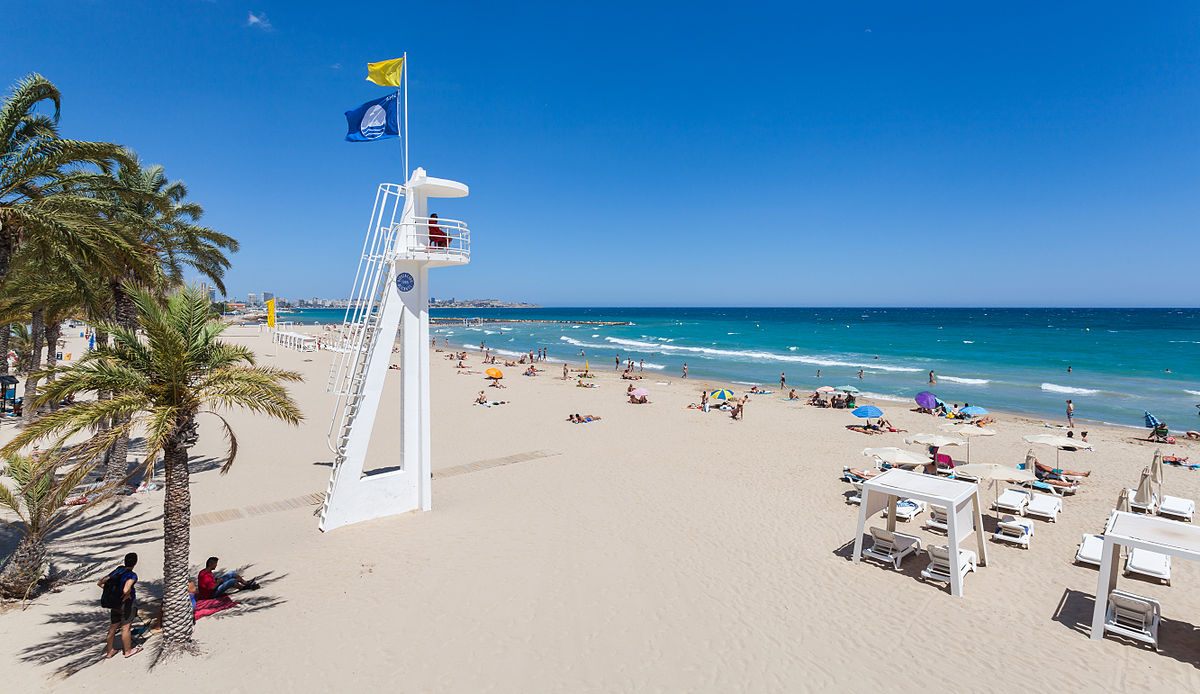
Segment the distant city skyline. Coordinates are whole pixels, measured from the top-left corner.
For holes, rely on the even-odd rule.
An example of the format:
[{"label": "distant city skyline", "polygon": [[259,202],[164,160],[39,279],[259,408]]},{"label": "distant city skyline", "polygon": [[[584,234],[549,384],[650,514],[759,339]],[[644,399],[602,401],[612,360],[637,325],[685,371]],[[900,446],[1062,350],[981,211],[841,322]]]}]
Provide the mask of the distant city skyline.
[{"label": "distant city skyline", "polygon": [[[1184,3],[1139,7],[1103,2],[1026,6],[775,3],[738,8],[709,3],[610,10],[571,4],[372,6],[370,23],[343,8],[263,0],[248,24],[244,8],[208,1],[165,8],[87,2],[70,8],[20,2],[5,10],[11,27],[0,65],[6,86],[34,70],[53,80],[63,93],[61,128],[65,137],[120,142],[188,184],[190,198],[207,209],[203,222],[240,240],[225,281],[230,296],[349,295],[377,184],[403,181],[399,141],[346,144],[343,112],[390,91],[365,81],[367,61],[410,55],[411,165],[470,185],[469,198],[437,201],[430,211],[466,221],[472,230],[470,265],[431,272],[430,292],[557,305],[700,306],[1195,306],[1194,271],[1200,213],[1200,4]],[[95,51],[95,35],[137,35]]]}]

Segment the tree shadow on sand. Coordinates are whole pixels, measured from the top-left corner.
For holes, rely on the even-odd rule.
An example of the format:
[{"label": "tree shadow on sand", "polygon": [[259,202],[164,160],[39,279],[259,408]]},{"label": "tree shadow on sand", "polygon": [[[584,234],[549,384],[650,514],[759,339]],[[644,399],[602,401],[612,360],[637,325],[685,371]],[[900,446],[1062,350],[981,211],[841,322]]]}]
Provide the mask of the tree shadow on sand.
[{"label": "tree shadow on sand", "polygon": [[[105,646],[104,641],[109,623],[107,610],[99,607],[99,591],[95,602],[77,600],[72,610],[49,615],[48,622],[59,627],[54,635],[42,642],[28,646],[21,651],[20,658],[24,662],[42,665],[52,665],[56,676],[66,678],[104,660]],[[159,662],[162,640],[158,633],[149,631],[156,619],[152,617],[147,621],[147,612],[156,612],[162,600],[162,580],[152,581],[139,581],[137,588],[139,596],[139,615],[133,625],[133,647],[145,647],[145,656],[150,668]],[[233,591],[230,596],[238,606],[206,617],[197,623],[194,637],[202,650],[204,643],[204,622],[208,620],[235,619],[251,613],[263,611],[285,603],[284,599],[263,592],[273,583],[285,578],[287,574],[268,573],[255,577],[262,588],[257,591]]]}]

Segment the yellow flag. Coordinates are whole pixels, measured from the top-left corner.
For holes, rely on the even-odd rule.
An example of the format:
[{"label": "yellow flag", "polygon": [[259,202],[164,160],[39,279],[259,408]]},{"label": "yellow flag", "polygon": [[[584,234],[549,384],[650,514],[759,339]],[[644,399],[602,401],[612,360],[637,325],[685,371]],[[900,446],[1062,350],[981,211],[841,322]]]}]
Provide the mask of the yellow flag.
[{"label": "yellow flag", "polygon": [[267,323],[268,327],[275,327],[276,323],[276,299],[271,299],[266,302],[268,312]]},{"label": "yellow flag", "polygon": [[401,81],[404,65],[404,57],[378,62],[368,63],[368,76],[365,80],[370,81],[382,86],[401,86]]}]

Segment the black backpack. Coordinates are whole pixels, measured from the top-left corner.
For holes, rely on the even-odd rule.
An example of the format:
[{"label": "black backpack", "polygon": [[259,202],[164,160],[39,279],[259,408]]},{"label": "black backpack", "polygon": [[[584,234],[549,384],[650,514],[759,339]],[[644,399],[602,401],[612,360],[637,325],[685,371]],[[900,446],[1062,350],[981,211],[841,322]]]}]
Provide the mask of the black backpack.
[{"label": "black backpack", "polygon": [[101,607],[112,609],[120,608],[123,604],[124,584],[129,577],[131,572],[127,567],[120,567],[112,572],[106,580],[103,586],[101,601],[100,600]]}]

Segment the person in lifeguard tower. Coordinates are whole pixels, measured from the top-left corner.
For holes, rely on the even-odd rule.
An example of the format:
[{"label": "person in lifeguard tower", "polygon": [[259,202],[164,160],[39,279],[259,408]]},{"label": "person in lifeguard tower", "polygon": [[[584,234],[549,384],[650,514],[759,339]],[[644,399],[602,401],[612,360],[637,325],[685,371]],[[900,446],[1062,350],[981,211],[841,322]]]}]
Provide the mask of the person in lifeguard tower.
[{"label": "person in lifeguard tower", "polygon": [[431,247],[437,247],[444,248],[448,246],[448,235],[437,224],[438,217],[437,213],[432,213],[429,220],[428,227],[430,242]]}]

